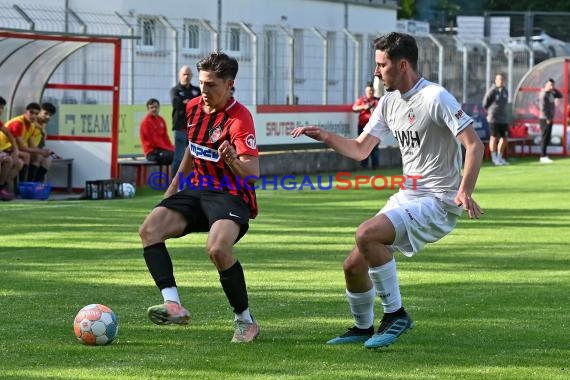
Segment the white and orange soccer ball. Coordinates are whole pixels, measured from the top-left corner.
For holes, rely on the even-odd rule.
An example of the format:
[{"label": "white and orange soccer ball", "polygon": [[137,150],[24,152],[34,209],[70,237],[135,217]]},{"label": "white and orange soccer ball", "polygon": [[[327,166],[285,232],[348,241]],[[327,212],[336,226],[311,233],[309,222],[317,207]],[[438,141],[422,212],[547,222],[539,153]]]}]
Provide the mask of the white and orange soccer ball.
[{"label": "white and orange soccer ball", "polygon": [[77,314],[74,320],[74,331],[75,335],[80,342],[87,345],[105,345],[109,344],[116,338],[118,331],[118,323],[115,313],[108,307],[101,304],[89,304],[81,309]]}]

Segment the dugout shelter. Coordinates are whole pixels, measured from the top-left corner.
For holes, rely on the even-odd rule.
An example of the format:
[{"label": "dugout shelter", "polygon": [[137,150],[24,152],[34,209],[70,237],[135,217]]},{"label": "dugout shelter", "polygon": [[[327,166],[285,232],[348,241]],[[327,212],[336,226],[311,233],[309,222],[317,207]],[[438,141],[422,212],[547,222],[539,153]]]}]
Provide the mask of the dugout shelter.
[{"label": "dugout shelter", "polygon": [[[72,128],[66,128],[63,133],[48,133],[47,146],[63,157],[74,159],[73,174],[73,188],[83,188],[86,180],[117,177],[117,170],[120,96],[121,40],[124,36],[100,36],[65,33],[55,33],[0,29],[0,94],[8,101],[4,114],[5,121],[24,112],[26,104],[33,102],[42,103],[45,89],[68,91],[100,91],[107,92],[111,95],[110,110],[110,130],[108,136],[94,137],[75,135]],[[74,83],[66,81],[56,82],[49,81],[58,68],[75,53],[91,45],[97,45],[107,50],[112,58],[106,64],[110,66],[107,71],[109,74],[99,79],[100,83],[86,83],[82,79]],[[78,123],[80,120],[63,119],[58,106],[58,113],[50,123]],[[60,178],[52,178],[58,187]]]},{"label": "dugout shelter", "polygon": [[515,91],[513,99],[513,120],[510,132],[515,131],[521,131],[528,134],[532,139],[531,154],[540,154],[541,133],[539,123],[539,109],[538,100],[540,92],[548,78],[554,79],[556,88],[563,93],[563,98],[558,101],[552,132],[551,142],[548,148],[548,155],[568,156],[569,146],[568,136],[570,132],[568,121],[570,109],[569,105],[570,73],[570,57],[556,57],[541,62],[528,71],[522,78]]}]

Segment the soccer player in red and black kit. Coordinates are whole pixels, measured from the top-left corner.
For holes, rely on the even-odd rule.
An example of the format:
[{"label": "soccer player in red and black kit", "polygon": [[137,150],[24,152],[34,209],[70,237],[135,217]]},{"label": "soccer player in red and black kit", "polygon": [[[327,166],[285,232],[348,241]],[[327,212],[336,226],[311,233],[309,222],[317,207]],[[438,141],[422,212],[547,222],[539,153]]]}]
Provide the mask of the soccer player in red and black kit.
[{"label": "soccer player in red and black kit", "polygon": [[206,251],[219,273],[220,283],[235,314],[235,331],[232,342],[249,342],[255,339],[259,333],[259,326],[250,313],[244,273],[240,263],[233,254],[233,245],[247,232],[249,220],[257,215],[257,204],[252,179],[259,179],[259,164],[253,120],[250,112],[233,98],[231,92],[238,69],[238,61],[221,52],[214,52],[197,63],[202,95],[189,101],[186,108],[188,145],[178,172],[165,193],[164,199],[151,211],[141,226],[139,231],[144,249],[144,257],[149,270],[164,299],[164,303],[148,308],[148,316],[155,324],[187,324],[191,316],[181,305],[173,271],[172,261],[165,245],[165,239],[180,237],[193,232],[208,232]]}]

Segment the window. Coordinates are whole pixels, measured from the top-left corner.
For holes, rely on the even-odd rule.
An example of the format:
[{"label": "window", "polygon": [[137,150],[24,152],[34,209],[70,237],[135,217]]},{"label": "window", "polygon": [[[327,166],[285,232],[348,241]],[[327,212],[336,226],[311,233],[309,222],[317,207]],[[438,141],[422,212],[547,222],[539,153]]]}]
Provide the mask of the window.
[{"label": "window", "polygon": [[146,47],[151,48],[155,47],[156,27],[156,21],[154,18],[144,17],[140,17],[139,22],[140,34],[141,38],[139,43],[141,47]]},{"label": "window", "polygon": [[196,50],[200,49],[200,28],[199,24],[195,21],[187,20],[184,25],[183,46],[185,49]]},{"label": "window", "polygon": [[241,50],[240,40],[241,36],[241,30],[239,27],[231,26],[228,30],[228,50],[234,52],[240,52]]},{"label": "window", "polygon": [[166,34],[166,30],[164,26],[156,16],[140,16],[138,19],[138,31],[140,38],[137,42],[138,51],[142,53],[165,54]]},{"label": "window", "polygon": [[328,85],[336,85],[338,82],[338,78],[341,78],[343,76],[337,71],[337,67],[339,67],[338,61],[337,48],[337,37],[336,32],[327,31],[326,35],[327,43],[328,69]]},{"label": "window", "polygon": [[304,73],[305,60],[304,47],[304,29],[293,29],[293,35],[294,39],[295,71],[294,75],[295,77],[295,83],[304,83],[306,79]]}]

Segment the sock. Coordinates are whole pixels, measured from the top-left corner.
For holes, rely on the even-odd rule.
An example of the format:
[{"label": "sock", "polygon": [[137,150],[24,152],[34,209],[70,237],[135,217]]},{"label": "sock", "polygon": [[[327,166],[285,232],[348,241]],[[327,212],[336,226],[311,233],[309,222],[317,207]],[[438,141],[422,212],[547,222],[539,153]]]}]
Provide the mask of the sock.
[{"label": "sock", "polygon": [[374,304],[376,293],[374,285],[369,291],[362,293],[352,293],[347,288],[346,294],[352,315],[355,321],[355,327],[362,329],[367,329],[371,327],[374,321]]},{"label": "sock", "polygon": [[491,152],[492,159],[493,161],[497,160],[497,152]]},{"label": "sock", "polygon": [[398,279],[396,269],[396,263],[394,258],[391,261],[379,267],[369,268],[369,275],[376,288],[385,312],[386,313],[391,313],[396,311],[402,307],[402,303],[401,298]]},{"label": "sock", "polygon": [[181,305],[179,295],[177,289],[177,287],[167,287],[169,288],[165,288],[161,289],[161,293],[163,297],[163,299],[165,303],[169,301],[179,303],[177,304]]},{"label": "sock", "polygon": [[241,313],[235,313],[235,320],[251,323],[253,322],[253,320],[249,311],[249,308],[248,308]]},{"label": "sock", "polygon": [[248,307],[248,298],[243,268],[238,260],[234,265],[228,269],[219,273],[220,282],[228,300],[233,309],[234,313],[237,314],[243,313]]},{"label": "sock", "polygon": [[40,166],[37,170],[35,177],[33,181],[36,182],[44,182],[45,178],[45,174],[47,173],[47,169],[43,167]]},{"label": "sock", "polygon": [[147,267],[159,289],[161,289],[176,287],[176,284],[173,272],[173,268],[171,259],[164,243],[157,243],[150,246],[144,247],[144,257]]},{"label": "sock", "polygon": [[26,182],[28,174],[28,169],[29,165],[25,164],[22,168],[19,173],[19,182]]},{"label": "sock", "polygon": [[34,165],[29,165],[27,179],[30,182],[34,182],[36,177],[37,172],[39,168],[38,166]]}]

